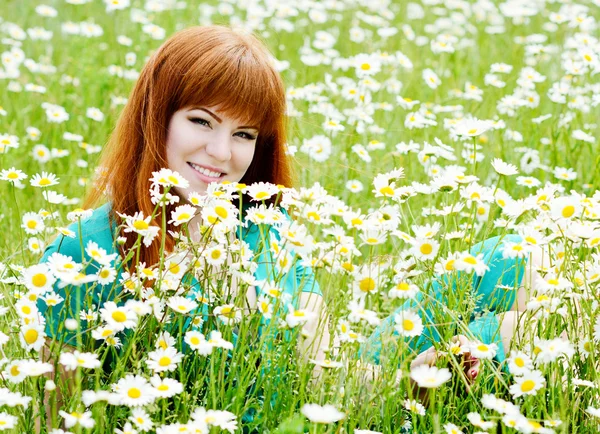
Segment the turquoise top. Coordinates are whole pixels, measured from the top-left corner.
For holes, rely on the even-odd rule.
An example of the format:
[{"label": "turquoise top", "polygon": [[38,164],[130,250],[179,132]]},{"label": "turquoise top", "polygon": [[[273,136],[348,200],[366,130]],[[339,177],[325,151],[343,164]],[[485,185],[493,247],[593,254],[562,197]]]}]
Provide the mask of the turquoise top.
[{"label": "turquoise top", "polygon": [[[428,286],[413,299],[407,300],[381,323],[361,347],[360,356],[367,361],[378,364],[395,354],[400,344],[418,354],[441,340],[440,328],[437,324],[447,323],[448,317],[439,317],[436,312],[442,311],[461,301],[455,297],[457,282],[463,282],[464,272],[455,272],[456,279],[450,281],[446,275],[433,279]],[[521,283],[525,271],[526,259],[504,258],[502,253],[505,242],[519,242],[523,239],[518,235],[514,234],[501,237],[497,235],[473,246],[470,250],[471,255],[483,254],[483,260],[490,268],[481,278],[474,273],[471,279],[466,279],[473,297],[477,300],[475,307],[470,318],[463,318],[468,325],[469,334],[460,329],[454,328],[455,334],[464,334],[486,344],[495,344],[499,346],[495,358],[498,363],[504,362],[506,355],[500,334],[500,325],[496,315],[510,310],[516,299],[516,293]],[[402,338],[394,327],[395,315],[406,309],[417,310],[423,321],[424,329],[422,335],[412,338]],[[457,327],[454,323],[449,327]]]},{"label": "turquoise top", "polygon": [[[91,295],[92,302],[98,310],[106,301],[114,301],[121,291],[120,285],[121,267],[117,264],[117,277],[113,283],[105,285],[90,283],[78,286],[70,285],[59,289],[58,282],[54,284],[54,291],[65,299],[57,306],[50,308],[39,298],[37,304],[40,314],[46,318],[46,334],[67,344],[75,346],[77,342],[76,337],[79,332],[67,330],[64,326],[64,320],[68,318],[78,318],[81,309],[89,309],[89,305],[82,306],[88,291],[92,291]],[[47,247],[40,262],[46,262],[53,253],[58,252],[71,258],[78,263],[89,262],[91,258],[83,251],[89,241],[94,241],[109,254],[115,253],[120,254],[115,241],[118,234],[118,229],[115,223],[110,221],[109,214],[112,206],[108,203],[92,211],[92,215],[88,218],[70,225],[69,229],[76,233],[76,237],[72,238],[60,235]],[[297,308],[299,292],[308,292],[322,295],[311,268],[300,265],[300,261],[296,261],[296,265],[277,283],[279,287],[290,299],[293,305]],[[269,247],[262,242],[259,226],[247,221],[247,227],[242,229],[241,239],[248,243],[255,256],[254,260],[258,266],[253,276],[260,280],[266,280],[274,262]],[[101,266],[92,260],[81,272],[87,274],[96,274]],[[188,275],[188,281],[195,290],[188,292],[190,298],[201,288],[194,276]],[[277,228],[273,226],[270,230],[279,241],[280,237]],[[201,313],[207,315],[206,305]],[[283,210],[281,210],[288,219],[289,215]],[[294,248],[287,248],[293,253]]]}]

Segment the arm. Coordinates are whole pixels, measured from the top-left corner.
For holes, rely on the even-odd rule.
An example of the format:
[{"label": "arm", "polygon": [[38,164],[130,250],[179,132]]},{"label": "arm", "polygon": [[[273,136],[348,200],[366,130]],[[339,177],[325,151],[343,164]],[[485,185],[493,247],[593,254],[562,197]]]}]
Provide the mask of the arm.
[{"label": "arm", "polygon": [[[323,298],[320,294],[308,292],[301,292],[299,299],[299,308],[305,310],[315,313],[316,315],[304,324],[303,331],[305,338],[300,340],[298,346],[300,352],[305,362],[309,362],[309,359],[320,361],[326,360],[325,351],[329,348],[330,342],[330,333],[327,318],[326,309]],[[317,375],[320,373],[321,367],[316,366],[313,372]]]},{"label": "arm", "polygon": [[[45,343],[40,352],[42,361],[50,363],[54,366],[55,371],[46,375],[47,378],[55,383],[55,389],[52,391],[44,390],[43,403],[45,411],[45,422],[47,427],[58,428],[58,411],[63,410],[68,411],[69,409],[65,407],[65,397],[63,393],[63,388],[67,388],[66,392],[67,396],[71,395],[72,388],[76,379],[76,371],[67,371],[57,360],[58,355],[51,352],[52,340],[47,337]],[[39,414],[35,422],[36,433],[40,433],[42,424],[41,414]],[[66,345],[63,348],[63,352],[73,352],[76,348]]]}]

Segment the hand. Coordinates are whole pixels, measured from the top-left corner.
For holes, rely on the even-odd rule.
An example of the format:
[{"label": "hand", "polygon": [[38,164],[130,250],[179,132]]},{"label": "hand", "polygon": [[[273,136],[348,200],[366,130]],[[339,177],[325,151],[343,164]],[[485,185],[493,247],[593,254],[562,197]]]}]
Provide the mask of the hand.
[{"label": "hand", "polygon": [[[479,359],[475,357],[473,357],[470,353],[466,351],[462,353],[461,363],[466,377],[470,382],[474,381],[477,377],[479,373],[481,363]],[[452,342],[456,343],[457,342],[460,344],[461,348],[467,348],[471,342],[465,336],[461,335],[457,335],[452,338]]]},{"label": "hand", "polygon": [[[479,374],[480,366],[480,360],[474,357],[468,352],[464,352],[461,356],[461,366],[463,367],[466,378],[470,381],[474,381]],[[411,369],[418,366],[425,364],[432,366],[435,364],[438,358],[438,354],[434,347],[431,347],[419,354],[411,363]],[[471,343],[464,335],[457,335],[452,338],[452,342],[458,342],[462,348],[466,348]]]}]

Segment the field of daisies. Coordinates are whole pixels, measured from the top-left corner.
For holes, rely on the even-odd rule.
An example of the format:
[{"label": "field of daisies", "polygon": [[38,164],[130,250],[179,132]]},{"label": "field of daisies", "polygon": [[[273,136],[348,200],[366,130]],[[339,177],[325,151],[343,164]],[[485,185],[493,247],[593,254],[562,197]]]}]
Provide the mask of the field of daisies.
[{"label": "field of daisies", "polygon": [[[600,431],[600,307],[598,302],[600,275],[600,57],[598,0],[168,0],[1,0],[0,19],[0,431],[19,433],[206,433],[210,432],[333,433],[591,433]],[[297,172],[296,190],[268,186],[215,186],[201,208],[181,208],[168,219],[183,226],[195,212],[202,213],[205,232],[200,244],[181,243],[157,264],[144,264],[116,279],[119,260],[95,244],[86,245],[82,264],[63,256],[39,265],[45,248],[57,235],[74,236],[71,225],[89,216],[81,201],[92,187],[98,157],[147,57],[172,33],[187,26],[212,23],[237,25],[259,34],[272,52],[287,88],[290,129],[288,148]],[[491,236],[521,235],[503,254],[525,260],[534,247],[543,249],[550,261],[540,268],[519,315],[518,335],[501,365],[493,361],[497,345],[458,344],[452,336],[467,333],[466,323],[477,301],[470,290],[471,277],[486,274],[485,263],[468,249]],[[416,366],[414,353],[403,344],[423,333],[425,320],[417,305],[392,316],[391,325],[400,337],[383,348],[389,355],[379,366],[359,357],[360,346],[383,320],[409,299],[428,299],[432,280],[442,277],[456,281],[446,306],[438,306],[440,338],[435,364]],[[97,306],[88,302],[78,317],[64,318],[62,329],[79,335],[75,345],[65,346],[46,336],[40,300],[53,310],[66,303],[59,289],[84,285],[89,296],[102,284],[120,288],[116,300]],[[327,307],[312,330],[304,326],[316,313],[295,307],[282,294],[282,276],[296,262],[313,269]],[[272,279],[255,279],[256,258],[247,246],[224,235],[238,228],[242,217],[255,224],[274,257]],[[148,215],[123,217],[124,229],[139,234],[136,250],[160,242],[159,227],[149,225]],[[170,189],[186,181],[165,172],[155,175],[157,210]],[[231,297],[228,288],[235,278],[241,288],[258,287],[257,308],[248,310],[242,297]],[[465,350],[481,360],[480,373],[473,382],[466,377],[461,354]],[[241,215],[235,198],[244,192],[252,196],[257,207]],[[290,218],[263,203],[265,199],[277,197]],[[201,290],[191,288],[185,276],[197,277]]]}]

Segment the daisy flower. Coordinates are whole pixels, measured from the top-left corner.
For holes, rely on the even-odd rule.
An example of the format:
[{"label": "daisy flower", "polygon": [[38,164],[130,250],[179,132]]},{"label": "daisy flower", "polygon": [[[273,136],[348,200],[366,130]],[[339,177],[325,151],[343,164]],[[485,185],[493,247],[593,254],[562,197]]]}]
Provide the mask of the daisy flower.
[{"label": "daisy flower", "polygon": [[202,253],[202,257],[205,258],[208,265],[218,267],[224,264],[227,258],[227,251],[225,247],[219,244],[216,244],[212,246],[205,249]]},{"label": "daisy flower", "polygon": [[233,228],[237,224],[237,220],[239,211],[233,204],[225,200],[215,200],[212,204],[203,206],[201,214],[205,225],[210,226],[217,224],[217,223],[225,225],[224,226]]},{"label": "daisy flower", "polygon": [[183,391],[183,385],[178,381],[174,379],[166,378],[161,379],[161,377],[155,374],[150,380],[151,385],[155,388],[155,392],[158,397],[164,398],[168,398],[177,395]]},{"label": "daisy flower", "polygon": [[24,360],[13,360],[7,365],[2,373],[2,377],[9,380],[12,384],[18,384],[22,382],[27,376],[25,372],[21,370],[21,365]]},{"label": "daisy flower", "polygon": [[419,387],[426,388],[436,388],[449,381],[452,375],[447,368],[438,368],[434,366],[429,366],[425,364],[411,369],[410,376],[417,383]]},{"label": "daisy flower", "polygon": [[271,319],[273,311],[273,305],[270,297],[263,293],[257,300],[257,310],[262,314],[265,319]]},{"label": "daisy flower", "polygon": [[216,307],[213,312],[222,322],[228,325],[238,323],[241,319],[241,309],[239,309],[233,304],[227,304]]},{"label": "daisy flower", "polygon": [[137,324],[137,316],[133,310],[126,306],[117,306],[115,302],[106,302],[100,310],[100,313],[103,320],[107,322],[108,326],[115,330],[119,331],[135,327]]},{"label": "daisy flower", "polygon": [[150,180],[152,184],[167,187],[175,187],[179,188],[184,189],[189,187],[189,182],[182,176],[179,173],[166,168],[163,168],[156,172],[153,172]]},{"label": "daisy flower", "polygon": [[491,421],[484,421],[479,413],[471,412],[467,414],[467,418],[472,425],[476,427],[480,428],[483,430],[489,430],[493,428],[496,424],[495,422]]},{"label": "daisy flower", "polygon": [[149,368],[155,372],[174,371],[183,358],[183,354],[179,353],[174,347],[169,347],[165,349],[160,348],[149,353],[148,358],[145,362]]},{"label": "daisy flower", "polygon": [[504,162],[504,161],[496,157],[491,163],[494,169],[498,174],[506,176],[511,176],[517,174],[518,170],[516,166],[512,164]]},{"label": "daisy flower", "polygon": [[532,370],[533,368],[533,363],[531,359],[528,355],[521,351],[517,351],[515,352],[511,352],[508,361],[508,366],[509,370],[512,375],[522,375]]},{"label": "daisy flower", "polygon": [[17,182],[17,183],[27,178],[28,176],[20,170],[13,167],[12,168],[5,170],[0,171],[0,180],[8,181],[13,182]]},{"label": "daisy flower", "polygon": [[464,433],[459,427],[454,424],[450,423],[448,423],[443,426],[447,434],[464,434]]},{"label": "daisy flower", "polygon": [[41,240],[36,237],[32,237],[28,239],[28,249],[33,253],[38,253],[42,252],[45,246],[45,245]]},{"label": "daisy flower", "polygon": [[47,264],[41,263],[43,264],[36,264],[22,271],[22,281],[26,288],[37,294],[42,294],[51,290],[56,280],[49,268]]},{"label": "daisy flower", "polygon": [[479,359],[493,359],[496,354],[498,349],[498,345],[493,343],[487,344],[482,343],[478,342],[473,342],[468,346],[470,351],[471,355]]},{"label": "daisy flower", "polygon": [[428,68],[425,68],[422,73],[422,77],[425,82],[430,89],[435,89],[441,84],[441,80],[436,73],[432,70]]},{"label": "daisy flower", "polygon": [[345,418],[345,413],[339,411],[335,406],[331,405],[326,405],[322,406],[317,404],[304,404],[301,409],[301,413],[308,419],[313,423],[317,423],[328,424],[336,422]]},{"label": "daisy flower", "polygon": [[538,179],[534,177],[528,176],[520,176],[516,178],[516,181],[517,185],[523,186],[529,188],[535,188],[541,186],[541,181]]},{"label": "daisy flower", "polygon": [[588,406],[585,411],[592,416],[600,418],[600,408],[596,408],[591,406]]},{"label": "daisy flower", "polygon": [[577,197],[572,196],[568,197],[561,197],[553,199],[550,204],[550,213],[553,219],[557,220],[566,219],[571,219],[576,217],[581,214],[581,206],[580,202]]},{"label": "daisy flower", "polygon": [[0,412],[0,430],[4,431],[5,430],[10,430],[14,428],[15,427],[18,420],[16,416],[13,416],[5,412]]},{"label": "daisy flower", "polygon": [[180,205],[171,213],[171,219],[168,224],[172,224],[177,227],[190,221],[194,217],[197,210],[194,206],[186,204]]},{"label": "daisy flower", "polygon": [[45,225],[41,217],[37,213],[33,212],[28,212],[23,215],[22,219],[22,223],[21,227],[24,229],[27,234],[32,235],[36,235],[44,231]]},{"label": "daisy flower", "polygon": [[142,212],[136,212],[133,216],[129,216],[119,213],[117,214],[125,220],[126,227],[124,229],[124,233],[134,232],[142,236],[144,245],[148,248],[161,229],[157,226],[150,226],[151,215],[145,218]]},{"label": "daisy flower", "polygon": [[280,190],[276,185],[268,183],[262,182],[257,182],[259,183],[254,183],[244,189],[244,193],[248,195],[255,201],[263,201],[269,199],[274,195],[278,194]]},{"label": "daisy flower", "polygon": [[167,303],[168,306],[175,311],[182,314],[186,314],[190,312],[195,309],[198,305],[196,302],[188,298],[180,296],[174,296],[170,297]]},{"label": "daisy flower", "polygon": [[89,240],[85,248],[85,253],[91,258],[100,264],[106,266],[111,264],[116,258],[118,254],[114,253],[109,255],[104,248],[99,247],[97,243],[91,240]]},{"label": "daisy flower", "polygon": [[483,261],[483,254],[476,255],[476,257],[465,251],[453,264],[455,269],[461,271],[468,273],[474,272],[478,276],[483,276],[490,269],[488,265]]},{"label": "daisy flower", "polygon": [[74,411],[70,413],[60,410],[58,414],[64,418],[64,423],[66,428],[70,428],[79,425],[84,428],[94,428],[95,422],[92,416],[92,412],[88,411],[81,413]]},{"label": "daisy flower", "polygon": [[113,385],[113,390],[118,396],[121,404],[131,407],[145,406],[153,402],[157,396],[154,388],[143,376],[128,374],[125,378],[121,378],[117,383]]},{"label": "daisy flower", "polygon": [[435,258],[439,249],[440,245],[436,240],[427,238],[415,238],[411,243],[410,253],[420,260],[430,260]]},{"label": "daisy flower", "polygon": [[516,398],[526,395],[536,395],[539,390],[546,386],[545,385],[546,381],[541,372],[537,370],[533,370],[525,373],[521,376],[515,378],[515,384],[511,385],[508,391]]},{"label": "daisy flower", "polygon": [[426,410],[424,406],[420,403],[417,401],[413,399],[413,400],[406,399],[403,404],[404,408],[415,414],[422,416],[426,415]]},{"label": "daisy flower", "polygon": [[479,136],[489,130],[493,127],[492,122],[487,120],[480,120],[476,118],[471,119],[462,119],[452,126],[452,130],[455,135],[463,137],[474,137]]},{"label": "daisy flower", "polygon": [[96,275],[98,283],[102,285],[106,285],[112,283],[116,280],[117,272],[115,268],[111,266],[104,266],[99,269]]},{"label": "daisy flower", "polygon": [[19,336],[22,347],[26,350],[32,350],[39,351],[44,344],[46,335],[43,326],[39,324],[33,323],[32,323],[21,326]]},{"label": "daisy flower", "polygon": [[76,350],[72,353],[61,353],[59,360],[59,363],[63,365],[67,371],[72,371],[79,367],[90,369],[96,369],[100,367],[102,363],[98,359],[98,355],[93,353],[83,353]]},{"label": "daisy flower", "polygon": [[134,423],[135,426],[142,431],[146,432],[151,430],[153,426],[153,422],[148,414],[144,409],[140,408],[133,408],[130,416],[129,420]]},{"label": "daisy flower", "polygon": [[346,183],[346,188],[353,193],[358,193],[362,191],[363,191],[364,187],[362,183],[358,180],[348,180]]},{"label": "daisy flower", "polygon": [[423,325],[421,317],[416,313],[410,310],[404,310],[394,316],[395,326],[396,331],[402,336],[409,337],[419,336],[423,331]]}]

